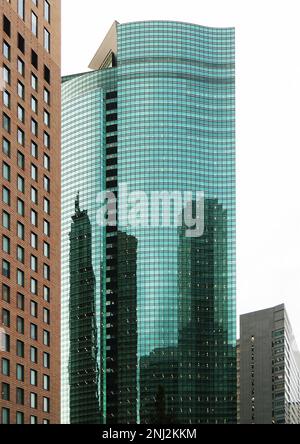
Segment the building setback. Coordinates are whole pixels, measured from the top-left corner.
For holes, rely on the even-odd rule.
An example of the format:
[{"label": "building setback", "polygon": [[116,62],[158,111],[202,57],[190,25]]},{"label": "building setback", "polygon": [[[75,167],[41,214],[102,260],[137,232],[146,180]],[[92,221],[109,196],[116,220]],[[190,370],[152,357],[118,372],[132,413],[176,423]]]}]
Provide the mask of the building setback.
[{"label": "building setback", "polygon": [[240,386],[240,424],[300,424],[299,408],[300,402],[300,357],[284,304],[275,307],[243,315],[240,321],[241,330],[240,347],[240,372],[239,376]]},{"label": "building setback", "polygon": [[[221,29],[168,21],[149,21],[124,24],[114,23],[90,64],[91,72],[63,77],[62,94],[62,286],[62,422],[73,422],[72,391],[68,369],[74,351],[70,326],[70,260],[71,256],[69,235],[73,221],[75,196],[80,192],[80,206],[89,215],[91,234],[91,266],[94,276],[95,312],[98,340],[97,355],[99,374],[91,384],[99,380],[99,400],[102,422],[109,424],[124,423],[146,423],[166,421],[176,423],[236,423],[236,324],[235,301],[235,34],[232,28]],[[185,230],[177,227],[135,227],[121,223],[117,226],[100,227],[97,221],[99,214],[99,191],[110,191],[118,195],[125,184],[130,191],[193,191],[203,191],[205,195],[204,235],[199,238],[186,238]],[[94,397],[82,401],[85,407],[88,402],[95,407]],[[118,206],[119,223],[125,211]],[[90,384],[82,373],[81,384]]]},{"label": "building setback", "polygon": [[60,27],[60,0],[0,0],[1,51],[0,56],[1,122],[0,134],[1,144],[0,157],[1,161],[0,234],[1,239],[0,254],[1,267],[0,278],[0,325],[2,346],[0,353],[0,424],[38,424],[59,423],[60,419],[60,192],[60,119],[61,115],[60,78],[60,50],[61,46]]}]

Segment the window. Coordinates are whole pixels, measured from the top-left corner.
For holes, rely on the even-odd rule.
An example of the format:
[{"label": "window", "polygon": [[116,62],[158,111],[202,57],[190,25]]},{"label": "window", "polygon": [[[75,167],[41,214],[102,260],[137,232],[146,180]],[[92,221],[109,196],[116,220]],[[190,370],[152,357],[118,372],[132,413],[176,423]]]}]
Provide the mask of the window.
[{"label": "window", "polygon": [[38,226],[38,214],[35,210],[31,210],[31,224],[36,227]]},{"label": "window", "polygon": [[3,113],[3,119],[2,121],[3,125],[3,129],[9,133],[11,132],[11,120],[9,116],[7,114]]},{"label": "window", "polygon": [[44,48],[49,54],[50,52],[50,35],[49,31],[45,28],[44,29]]},{"label": "window", "polygon": [[38,330],[37,325],[36,325],[32,323],[30,325],[30,338],[33,340],[37,340],[38,336]]},{"label": "window", "polygon": [[18,48],[24,55],[25,53],[25,40],[23,36],[19,33],[18,34]]},{"label": "window", "polygon": [[24,287],[25,285],[25,276],[23,271],[19,269],[17,271],[17,282],[19,286]]},{"label": "window", "polygon": [[49,324],[50,324],[50,311],[48,309],[44,308],[43,313],[43,317],[44,323]]},{"label": "window", "polygon": [[34,233],[32,231],[31,236],[31,247],[37,250],[38,248],[38,236]]},{"label": "window", "polygon": [[32,317],[37,318],[38,316],[38,305],[35,301],[31,301],[30,306],[30,312]]},{"label": "window", "polygon": [[36,256],[32,255],[31,256],[31,270],[35,272],[39,271],[38,270],[38,260]]},{"label": "window", "polygon": [[3,30],[10,38],[11,34],[11,23],[9,19],[4,15],[3,16]]},{"label": "window", "polygon": [[18,412],[17,410],[16,415],[16,424],[19,425],[24,424],[24,413],[22,412]]},{"label": "window", "polygon": [[44,66],[44,79],[49,85],[51,80],[51,75],[50,70],[45,64]]},{"label": "window", "polygon": [[10,167],[6,162],[3,162],[2,167],[2,171],[3,177],[5,180],[10,181],[11,176],[11,172]]},{"label": "window", "polygon": [[37,37],[38,35],[38,19],[35,13],[33,12],[31,12],[31,30],[33,34]]},{"label": "window", "polygon": [[50,179],[46,176],[44,176],[44,190],[49,193],[50,191]]},{"label": "window", "polygon": [[1,361],[1,372],[3,376],[5,376],[9,377],[10,375],[10,361],[8,359],[4,358],[2,358]]},{"label": "window", "polygon": [[38,81],[37,76],[35,76],[32,72],[31,77],[31,84],[32,88],[36,91],[38,90]]},{"label": "window", "polygon": [[31,145],[31,155],[36,159],[38,159],[38,145],[34,142],[32,140]]},{"label": "window", "polygon": [[38,168],[33,164],[31,164],[31,179],[37,182],[38,180]]},{"label": "window", "polygon": [[2,215],[2,224],[5,229],[10,230],[10,214],[3,210]]},{"label": "window", "polygon": [[16,352],[18,357],[23,358],[24,358],[25,354],[25,349],[24,342],[23,342],[19,340],[17,340],[16,343]]},{"label": "window", "polygon": [[10,205],[10,190],[8,188],[4,187],[2,189],[2,199],[3,203],[7,204],[5,205]]},{"label": "window", "polygon": [[21,334],[24,334],[24,319],[22,317],[18,316],[17,317],[17,332]]},{"label": "window", "polygon": [[18,235],[19,239],[24,240],[25,238],[25,229],[24,225],[20,222],[18,222],[17,225],[17,237]]},{"label": "window", "polygon": [[45,301],[49,303],[50,301],[50,288],[46,286],[44,286],[43,289],[43,297]]},{"label": "window", "polygon": [[44,146],[49,149],[50,149],[50,135],[46,132],[44,132]]},{"label": "window", "polygon": [[2,249],[4,253],[10,254],[10,238],[6,237],[8,236],[3,235],[2,238]]},{"label": "window", "polygon": [[17,247],[17,260],[23,264],[24,264],[25,260],[25,252],[24,248],[19,245]]},{"label": "window", "polygon": [[30,407],[33,409],[37,409],[37,394],[35,393],[31,393],[30,396]]},{"label": "window", "polygon": [[45,330],[44,329],[43,336],[43,343],[44,345],[49,347],[50,345],[50,332]]},{"label": "window", "polygon": [[20,58],[18,58],[17,62],[17,66],[18,72],[20,75],[24,77],[25,75],[25,65],[24,61]]},{"label": "window", "polygon": [[49,260],[50,256],[50,244],[46,242],[44,242],[43,245],[43,250],[44,256],[48,258]]},{"label": "window", "polygon": [[17,156],[18,167],[22,169],[23,171],[25,168],[25,157],[19,150]]},{"label": "window", "polygon": [[18,80],[17,87],[17,92],[19,97],[24,100],[25,96],[25,86],[19,81]]},{"label": "window", "polygon": [[2,311],[2,323],[5,327],[9,328],[10,326],[10,312],[7,310],[3,308]]},{"label": "window", "polygon": [[8,334],[4,333],[3,335],[2,333],[2,351],[6,352],[10,352],[10,336]]},{"label": "window", "polygon": [[17,293],[17,308],[20,310],[24,311],[25,307],[25,299],[23,294],[19,293]]},{"label": "window", "polygon": [[38,420],[36,416],[31,415],[30,418],[30,424],[33,425],[38,424]]},{"label": "window", "polygon": [[10,287],[5,284],[2,284],[2,300],[7,303],[10,303]]},{"label": "window", "polygon": [[44,0],[44,17],[47,22],[50,23],[50,17],[51,19],[50,14],[51,14],[50,5],[48,1],[46,0]]},{"label": "window", "polygon": [[49,171],[50,171],[50,157],[46,154],[44,154],[44,168]]},{"label": "window", "polygon": [[2,275],[7,278],[9,279],[10,277],[10,263],[7,261],[3,259],[2,262]]},{"label": "window", "polygon": [[2,150],[4,154],[8,157],[10,157],[11,150],[10,147],[10,142],[5,138],[3,138],[2,141]]},{"label": "window", "polygon": [[36,188],[32,187],[31,188],[31,200],[34,204],[38,204],[38,192]]},{"label": "window", "polygon": [[17,181],[17,187],[18,191],[19,191],[24,194],[25,190],[25,181],[23,177],[19,175],[18,174]]},{"label": "window", "polygon": [[10,46],[5,40],[3,43],[3,53],[4,57],[8,60],[10,60],[11,55],[11,51]]},{"label": "window", "polygon": [[33,66],[37,69],[38,69],[38,57],[37,53],[33,50],[31,52],[31,62]]},{"label": "window", "polygon": [[44,220],[43,228],[43,232],[45,235],[49,237],[50,235],[50,223],[46,220]]},{"label": "window", "polygon": [[36,347],[31,346],[30,349],[30,358],[31,362],[35,363],[36,365],[38,362],[38,351]]},{"label": "window", "polygon": [[3,71],[2,71],[4,83],[8,84],[9,86],[11,83],[11,73],[10,69],[6,66],[4,64],[3,69]]},{"label": "window", "polygon": [[43,375],[43,389],[47,391],[51,390],[50,389],[50,376],[46,375]]},{"label": "window", "polygon": [[11,99],[10,94],[7,90],[3,91],[3,103],[5,107],[10,108],[11,106]]},{"label": "window", "polygon": [[43,397],[43,411],[47,413],[51,412],[50,411],[50,399],[46,397]]},{"label": "window", "polygon": [[32,278],[31,278],[30,282],[30,286],[31,292],[33,295],[37,295],[38,293],[38,281],[36,279]]},{"label": "window", "polygon": [[33,386],[37,386],[38,384],[38,375],[37,371],[33,370],[30,370],[30,384]]},{"label": "window", "polygon": [[2,383],[1,386],[1,396],[2,400],[6,401],[10,401],[10,385],[6,383]]},{"label": "window", "polygon": [[50,105],[50,91],[46,88],[44,88],[44,100],[46,104]]},{"label": "window", "polygon": [[44,110],[44,124],[49,127],[50,127],[50,113],[48,111]]},{"label": "window", "polygon": [[49,353],[44,352],[43,355],[43,364],[44,368],[50,369],[50,357]]},{"label": "window", "polygon": [[1,422],[3,425],[7,425],[10,424],[10,410],[8,408],[2,407],[1,414]]},{"label": "window", "polygon": [[20,105],[19,104],[17,110],[18,118],[23,124],[25,121],[25,112],[24,108]]},{"label": "window", "polygon": [[17,201],[17,211],[20,216],[24,217],[25,215],[25,206],[24,201],[18,198]]},{"label": "window", "polygon": [[32,134],[36,136],[37,138],[38,134],[38,124],[36,120],[32,118],[31,121],[31,130]]},{"label": "window", "polygon": [[37,99],[33,96],[31,98],[31,108],[33,112],[37,114],[38,112],[38,103]]},{"label": "window", "polygon": [[18,0],[18,14],[24,21],[25,19],[25,0]]},{"label": "window", "polygon": [[17,404],[22,405],[24,405],[24,390],[21,388],[17,388],[16,393],[16,400]]},{"label": "window", "polygon": [[18,127],[17,133],[18,143],[22,146],[26,145],[25,144],[25,134],[23,130],[19,128]]},{"label": "window", "polygon": [[50,266],[46,264],[44,264],[43,269],[43,273],[44,279],[49,280],[50,280]]},{"label": "window", "polygon": [[16,367],[16,376],[18,381],[24,382],[24,366],[20,364],[17,364]]}]

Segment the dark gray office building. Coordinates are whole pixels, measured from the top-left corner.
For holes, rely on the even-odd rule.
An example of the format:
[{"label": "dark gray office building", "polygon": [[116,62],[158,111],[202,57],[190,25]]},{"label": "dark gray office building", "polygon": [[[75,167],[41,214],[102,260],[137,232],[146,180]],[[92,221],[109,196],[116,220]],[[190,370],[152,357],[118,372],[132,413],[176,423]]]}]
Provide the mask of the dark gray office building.
[{"label": "dark gray office building", "polygon": [[240,424],[300,424],[300,356],[284,304],[275,307],[243,315],[240,321],[241,333],[239,349],[239,400]]}]

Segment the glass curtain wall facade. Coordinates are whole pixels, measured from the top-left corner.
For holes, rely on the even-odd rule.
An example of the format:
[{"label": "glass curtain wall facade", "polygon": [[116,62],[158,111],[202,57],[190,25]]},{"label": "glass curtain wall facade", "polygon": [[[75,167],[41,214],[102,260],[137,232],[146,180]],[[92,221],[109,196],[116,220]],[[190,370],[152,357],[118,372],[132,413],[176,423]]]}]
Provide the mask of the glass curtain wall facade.
[{"label": "glass curtain wall facade", "polygon": [[[171,423],[236,423],[236,375],[235,236],[235,29],[208,28],[184,23],[158,21],[118,24],[108,50],[106,42],[92,63],[93,72],[66,77],[63,82],[62,168],[63,172],[63,339],[62,350],[63,372],[63,420],[68,423],[70,416],[68,361],[69,357],[69,310],[70,288],[69,261],[69,236],[76,195],[79,191],[81,205],[89,214],[92,237],[92,259],[95,278],[96,322],[98,327],[99,391],[101,420],[106,423],[159,423],[159,398],[164,406],[164,418]],[[101,228],[97,224],[97,193],[102,190],[118,192],[124,183],[130,192],[143,191],[148,194],[154,191],[203,191],[205,196],[205,226],[202,238],[186,239],[185,230],[176,227],[126,226]]]}]

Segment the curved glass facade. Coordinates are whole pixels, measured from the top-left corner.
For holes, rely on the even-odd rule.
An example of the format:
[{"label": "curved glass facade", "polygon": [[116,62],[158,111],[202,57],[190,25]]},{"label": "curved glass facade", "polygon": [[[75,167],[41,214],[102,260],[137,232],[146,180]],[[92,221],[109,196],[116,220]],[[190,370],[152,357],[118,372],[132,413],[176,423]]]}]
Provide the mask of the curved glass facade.
[{"label": "curved glass facade", "polygon": [[[66,78],[63,85],[63,325],[64,421],[69,419],[69,380],[67,364],[69,357],[69,309],[70,287],[69,264],[69,236],[76,195],[80,191],[81,209],[88,212],[92,229],[92,258],[95,277],[96,317],[99,338],[99,395],[102,420],[107,423],[155,423],[164,420],[171,423],[234,423],[236,419],[236,371],[235,352],[236,330],[235,291],[235,55],[234,30],[209,28],[183,23],[157,21],[117,25],[117,52],[111,68]],[[130,192],[143,191],[148,194],[154,191],[205,192],[204,234],[198,238],[187,238],[183,229],[175,227],[127,226],[100,228],[96,224],[97,193],[102,190],[118,192],[124,183]]]}]

